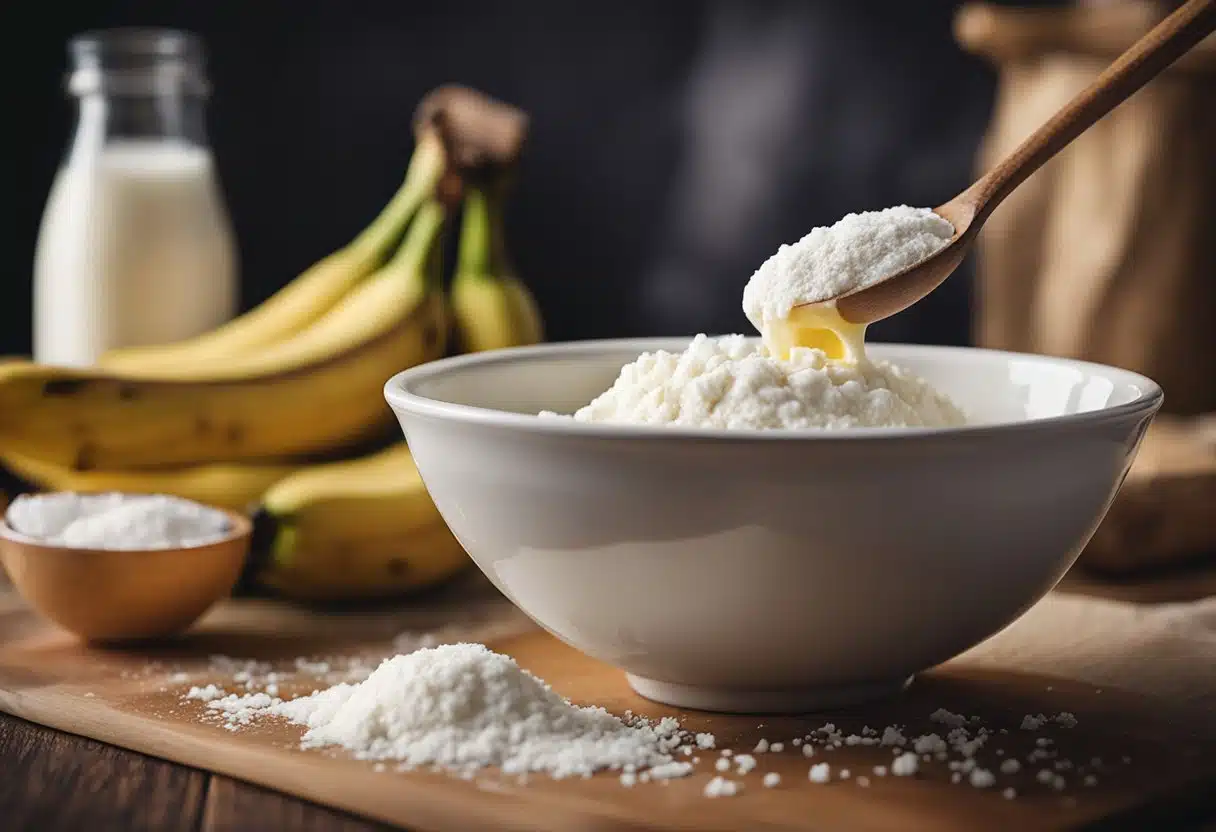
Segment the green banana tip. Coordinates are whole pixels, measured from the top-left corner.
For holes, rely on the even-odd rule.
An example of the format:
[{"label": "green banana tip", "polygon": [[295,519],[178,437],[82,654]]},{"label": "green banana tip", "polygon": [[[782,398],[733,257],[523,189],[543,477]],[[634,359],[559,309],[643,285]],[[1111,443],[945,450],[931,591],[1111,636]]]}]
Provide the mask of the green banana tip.
[{"label": "green banana tip", "polygon": [[423,203],[407,228],[404,239],[387,267],[400,271],[425,273],[440,246],[447,217],[447,210],[440,201],[432,198]]},{"label": "green banana tip", "polygon": [[393,247],[400,244],[410,224],[425,204],[437,197],[449,172],[446,150],[436,136],[424,134],[420,138],[410,159],[405,176],[392,198],[375,219],[345,249],[348,256],[374,264],[383,262]]},{"label": "green banana tip", "polygon": [[495,240],[497,219],[492,210],[491,200],[483,189],[475,187],[468,189],[464,199],[457,255],[456,273],[466,279],[489,278],[495,274]]}]

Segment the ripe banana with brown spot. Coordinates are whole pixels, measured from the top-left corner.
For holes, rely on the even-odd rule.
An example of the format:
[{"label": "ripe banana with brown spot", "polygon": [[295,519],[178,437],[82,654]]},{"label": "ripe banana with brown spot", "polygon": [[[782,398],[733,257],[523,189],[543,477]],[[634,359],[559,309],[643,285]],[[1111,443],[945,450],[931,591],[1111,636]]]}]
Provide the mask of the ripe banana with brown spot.
[{"label": "ripe banana with brown spot", "polygon": [[253,562],[249,571],[253,581],[292,598],[317,601],[391,596],[432,586],[462,572],[471,562],[432,502],[404,441],[380,452],[354,460],[314,466],[285,478],[267,490],[254,517]]},{"label": "ripe banana with brown spot", "polygon": [[25,362],[0,366],[0,448],[77,469],[118,469],[288,457],[332,450],[383,430],[393,419],[382,397],[383,382],[398,370],[441,357],[446,343],[446,305],[439,284],[439,244],[446,215],[442,206],[431,200],[420,209],[395,257],[304,332],[286,341],[241,356],[195,362],[177,369],[118,372],[51,367]]}]

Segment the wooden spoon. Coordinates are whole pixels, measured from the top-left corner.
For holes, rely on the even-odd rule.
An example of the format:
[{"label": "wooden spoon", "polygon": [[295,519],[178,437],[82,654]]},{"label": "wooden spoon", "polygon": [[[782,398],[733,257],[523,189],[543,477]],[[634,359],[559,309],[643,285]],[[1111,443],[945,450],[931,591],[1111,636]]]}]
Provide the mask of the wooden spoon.
[{"label": "wooden spoon", "polygon": [[1000,163],[958,196],[933,210],[952,223],[956,232],[945,248],[925,260],[882,281],[835,297],[837,313],[847,322],[864,325],[898,313],[925,297],[953,272],[968,253],[982,225],[992,212],[1014,189],[1073,140],[1216,29],[1216,0],[1188,0],[1113,62],[1089,87],[1082,91]]}]

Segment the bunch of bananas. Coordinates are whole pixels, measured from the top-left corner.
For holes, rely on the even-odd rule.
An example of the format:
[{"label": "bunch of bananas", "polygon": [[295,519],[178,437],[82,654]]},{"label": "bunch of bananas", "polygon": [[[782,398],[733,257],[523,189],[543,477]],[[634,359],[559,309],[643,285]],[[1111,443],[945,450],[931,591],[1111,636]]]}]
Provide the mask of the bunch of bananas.
[{"label": "bunch of bananas", "polygon": [[[460,571],[468,559],[432,503],[403,441],[384,446],[383,438],[398,431],[381,393],[384,381],[399,370],[441,357],[453,342],[467,352],[541,341],[541,317],[531,296],[509,267],[502,242],[501,187],[522,146],[527,120],[520,111],[467,89],[445,87],[425,99],[416,118],[416,146],[403,182],[386,207],[352,242],[308,269],[265,302],[212,332],[177,343],[113,350],[90,369],[57,368],[17,359],[0,362],[0,473],[5,491],[54,490],[165,493],[254,514],[255,534],[249,573],[253,581],[290,597],[321,600],[389,595],[434,584]],[[450,293],[444,291],[441,255],[445,228],[461,199],[465,202],[457,263]]]}]

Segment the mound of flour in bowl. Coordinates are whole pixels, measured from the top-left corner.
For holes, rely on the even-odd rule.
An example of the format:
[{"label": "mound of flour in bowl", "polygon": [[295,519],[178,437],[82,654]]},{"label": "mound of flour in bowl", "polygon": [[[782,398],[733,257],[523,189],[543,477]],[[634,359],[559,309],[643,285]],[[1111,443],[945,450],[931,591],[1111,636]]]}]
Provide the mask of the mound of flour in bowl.
[{"label": "mound of flour in bowl", "polygon": [[575,706],[511,659],[480,644],[461,643],[421,649],[384,660],[362,683],[343,683],[287,702],[261,693],[210,699],[206,706],[212,710],[239,711],[243,725],[261,716],[274,715],[308,727],[301,740],[302,747],[342,746],[359,759],[397,761],[405,768],[436,766],[471,775],[486,765],[498,767],[506,774],[546,773],[556,778],[589,775],[601,769],[649,770],[651,779],[679,777],[691,772],[691,763],[673,760],[669,752],[688,738],[671,717],[654,724],[637,717],[626,723],[602,708]]},{"label": "mound of flour in bowl", "polygon": [[82,494],[70,492],[19,495],[7,510],[6,520],[18,533],[58,546],[113,550],[146,550],[202,546],[222,539],[231,532],[229,519],[220,511],[188,500],[168,495],[143,495],[116,493]]},{"label": "mound of flour in bowl", "polygon": [[862,361],[855,364],[828,360],[820,350],[796,348],[787,362],[770,357],[763,347],[739,334],[715,338],[699,334],[681,354],[659,351],[644,354],[622,369],[613,386],[572,415],[574,419],[585,422],[668,425],[734,429],[772,429],[882,427],[949,427],[964,424],[964,415],[949,399],[906,370],[883,362]]}]

